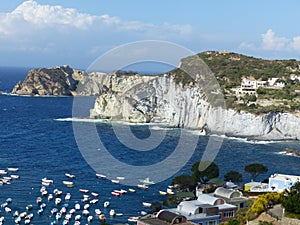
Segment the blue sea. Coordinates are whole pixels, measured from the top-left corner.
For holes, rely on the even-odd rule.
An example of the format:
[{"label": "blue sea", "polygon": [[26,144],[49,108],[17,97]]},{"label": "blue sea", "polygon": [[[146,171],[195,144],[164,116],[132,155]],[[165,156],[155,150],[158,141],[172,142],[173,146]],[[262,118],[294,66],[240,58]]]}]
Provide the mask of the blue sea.
[{"label": "blue sea", "polygon": [[[210,137],[198,135],[197,133],[179,129],[166,129],[155,126],[151,127],[140,125],[130,126],[131,133],[141,140],[146,139],[152,134],[164,137],[160,144],[151,151],[135,151],[129,148],[116,137],[115,130],[124,131],[123,136],[127,135],[126,124],[102,122],[95,124],[88,122],[71,121],[74,98],[70,97],[26,97],[6,95],[0,95],[0,171],[9,167],[19,167],[19,172],[9,172],[9,174],[16,174],[21,177],[0,187],[0,204],[4,203],[8,197],[13,199],[9,206],[13,210],[7,214],[4,209],[0,207],[0,215],[5,217],[5,224],[14,224],[13,213],[15,211],[23,212],[28,204],[32,204],[34,216],[31,223],[39,225],[50,224],[55,219],[49,211],[56,206],[59,210],[65,202],[64,197],[68,191],[72,196],[68,204],[71,209],[77,201],[83,206],[81,200],[83,195],[78,189],[84,189],[99,193],[99,203],[90,205],[90,214],[94,215],[94,209],[99,208],[105,216],[109,224],[126,223],[129,217],[141,215],[142,211],[149,211],[150,209],[143,206],[142,202],[154,202],[163,201],[168,197],[159,195],[159,190],[166,190],[175,176],[190,173],[191,164],[201,159]],[[254,143],[238,139],[224,138],[222,145],[214,161],[220,167],[220,179],[230,170],[234,170],[243,174],[244,183],[250,181],[250,176],[242,171],[245,165],[252,163],[261,163],[268,167],[268,172],[259,176],[256,180],[261,181],[274,173],[282,173],[300,175],[300,158],[281,155],[277,153],[285,148],[300,150],[300,142],[272,142]],[[84,127],[86,123],[95,127],[102,145],[97,147],[94,157],[99,159],[96,167],[78,145],[78,138],[74,133],[74,123],[80,124]],[[41,180],[44,176],[55,182],[47,188],[49,194],[56,188],[63,191],[61,205],[55,206],[54,201],[48,202],[47,197],[43,197],[43,202],[47,205],[42,215],[37,215],[38,205],[35,200],[40,196]],[[24,79],[29,68],[0,68],[0,89],[9,92],[17,81]],[[170,176],[144,190],[139,189],[133,184],[125,185],[127,177],[133,177],[135,173],[139,173],[146,168],[152,168],[145,172],[145,177],[157,178],[164,172]],[[183,135],[189,140],[197,140],[195,149],[189,151],[189,142],[184,143],[183,154],[158,171],[150,165],[162,162],[172,154],[181,141]],[[97,178],[95,174],[101,172],[106,175],[118,173],[125,178],[118,184],[113,184],[110,180]],[[103,147],[118,161],[129,166],[130,170],[120,169],[113,161],[109,162],[104,157]],[[118,197],[113,197],[110,191],[133,188],[137,192],[124,194]],[[193,153],[180,169],[176,170],[176,162],[180,163],[186,152]],[[74,181],[74,188],[68,188],[62,184],[63,180]],[[123,216],[110,217],[109,212],[112,208]],[[65,173],[75,174],[76,178],[72,179],[66,177]],[[109,201],[110,205],[107,209],[102,206],[105,201]],[[87,132],[83,138],[89,139],[93,135]],[[95,219],[90,224],[99,224],[99,220]],[[80,223],[85,224],[87,220],[83,217]],[[101,163],[101,153],[105,162]],[[61,220],[56,224],[63,224]],[[79,210],[76,214],[82,214]]]}]

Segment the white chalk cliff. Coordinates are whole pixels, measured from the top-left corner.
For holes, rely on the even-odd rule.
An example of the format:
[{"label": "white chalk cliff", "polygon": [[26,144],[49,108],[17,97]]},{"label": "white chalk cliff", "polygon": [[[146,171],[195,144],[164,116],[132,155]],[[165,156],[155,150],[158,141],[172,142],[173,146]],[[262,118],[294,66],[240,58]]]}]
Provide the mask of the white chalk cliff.
[{"label": "white chalk cliff", "polygon": [[[138,123],[163,123],[173,127],[201,130],[204,129],[210,134],[215,134],[239,137],[246,137],[251,139],[270,140],[293,139],[300,139],[300,118],[290,113],[271,113],[260,116],[245,112],[238,112],[232,109],[227,109],[222,104],[214,106],[208,99],[212,97],[206,95],[202,88],[195,84],[182,85],[176,81],[174,74],[158,76],[125,75],[121,76],[114,74],[100,74],[94,73],[87,77],[83,80],[84,86],[78,93],[89,95],[96,95],[100,93],[95,102],[94,107],[90,112],[90,118],[96,118],[123,121]],[[96,92],[89,92],[96,89]]]}]

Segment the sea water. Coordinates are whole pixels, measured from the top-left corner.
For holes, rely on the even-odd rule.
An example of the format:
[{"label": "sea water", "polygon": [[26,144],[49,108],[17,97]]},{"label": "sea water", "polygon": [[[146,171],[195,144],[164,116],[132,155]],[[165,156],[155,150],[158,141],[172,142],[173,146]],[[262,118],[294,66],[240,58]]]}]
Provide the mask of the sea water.
[{"label": "sea water", "polygon": [[[0,95],[0,170],[9,167],[16,167],[20,170],[14,174],[20,175],[20,179],[12,180],[11,184],[0,186],[0,205],[9,197],[13,199],[9,206],[13,211],[23,212],[28,204],[32,204],[34,216],[32,223],[40,225],[47,224],[56,219],[51,215],[50,210],[56,206],[59,210],[63,205],[55,206],[54,201],[48,202],[47,198],[42,198],[47,206],[42,215],[36,214],[39,207],[35,199],[40,196],[41,179],[45,177],[53,179],[54,183],[47,188],[49,194],[56,188],[63,190],[62,199],[64,203],[64,195],[68,192],[73,196],[69,202],[69,208],[73,207],[77,201],[83,206],[82,195],[78,189],[87,189],[99,193],[99,203],[90,206],[90,213],[94,215],[94,209],[99,208],[106,216],[107,222],[111,224],[120,223],[127,223],[127,219],[132,216],[140,216],[142,211],[149,211],[150,209],[143,206],[143,202],[163,202],[168,197],[159,195],[160,190],[165,191],[175,176],[183,174],[190,174],[190,169],[193,163],[200,160],[210,137],[201,135],[197,133],[179,129],[172,129],[157,125],[151,126],[135,125],[130,128],[133,134],[140,139],[147,139],[154,132],[161,132],[165,135],[163,141],[158,147],[151,151],[138,152],[128,148],[120,142],[114,133],[114,126],[119,126],[121,131],[126,124],[118,123],[114,124],[107,122],[97,122],[95,126],[102,143],[109,150],[110,154],[124,164],[136,166],[148,166],[162,161],[174,152],[182,134],[188,135],[192,138],[197,137],[197,144],[190,158],[178,172],[173,165],[169,165],[164,168],[171,171],[172,176],[154,185],[150,186],[148,190],[141,190],[134,186],[123,185],[121,179],[120,184],[113,184],[109,179],[100,179],[95,176],[96,171],[86,160],[77,144],[74,134],[72,117],[72,108],[74,99],[70,97],[28,97]],[[234,170],[243,174],[244,183],[250,181],[250,176],[243,171],[246,165],[252,163],[261,163],[268,167],[268,172],[259,176],[256,180],[261,181],[274,173],[282,173],[300,175],[300,158],[276,154],[284,148],[300,150],[299,142],[275,142],[253,143],[238,139],[223,139],[222,145],[214,161],[219,167],[221,180],[229,170]],[[111,190],[135,188],[137,193],[128,193],[118,197],[111,196]],[[73,188],[68,188],[62,184],[62,180],[71,180],[63,174],[70,173],[76,175]],[[4,216],[6,220],[5,224],[14,224],[13,215],[6,213],[4,209],[0,207],[0,217]],[[120,176],[131,177],[136,171],[120,171]],[[113,209],[118,213],[123,213],[123,216],[109,217],[109,209]],[[115,166],[111,164],[109,168],[102,168],[107,174]],[[102,207],[105,200],[110,202],[109,208]],[[99,224],[99,220],[95,219],[91,224]],[[5,88],[10,91],[13,84]],[[78,123],[85,123],[89,121],[74,121]],[[5,80],[2,76],[2,85]],[[154,169],[153,174],[158,173]],[[23,69],[23,74],[27,71]],[[178,157],[178,162],[182,159]]]}]

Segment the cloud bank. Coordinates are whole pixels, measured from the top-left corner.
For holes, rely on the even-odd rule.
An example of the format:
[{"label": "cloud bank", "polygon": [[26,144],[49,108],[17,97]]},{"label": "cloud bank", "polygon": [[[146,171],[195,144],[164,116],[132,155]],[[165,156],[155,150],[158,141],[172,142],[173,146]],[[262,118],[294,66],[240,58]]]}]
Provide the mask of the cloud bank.
[{"label": "cloud bank", "polygon": [[0,13],[0,51],[15,52],[19,52],[27,56],[31,53],[32,60],[34,60],[34,53],[38,53],[40,57],[43,56],[57,56],[57,62],[60,57],[63,61],[62,54],[67,59],[72,57],[75,54],[90,57],[90,59],[94,59],[96,55],[102,53],[110,48],[123,43],[140,40],[149,39],[172,40],[188,38],[192,32],[192,27],[187,24],[182,25],[178,24],[171,24],[164,22],[160,24],[144,23],[140,21],[126,21],[114,16],[106,15],[92,15],[80,12],[73,8],[65,8],[61,6],[42,5],[33,0],[28,0],[19,5],[14,11],[7,13]]},{"label": "cloud bank", "polygon": [[273,30],[272,29],[268,29],[265,33],[261,35],[261,42],[258,46],[253,43],[243,42],[239,45],[240,49],[249,50],[260,51],[262,50],[267,51],[280,52],[278,51],[285,52],[296,52],[300,53],[300,36],[296,36],[291,38],[277,36]]}]

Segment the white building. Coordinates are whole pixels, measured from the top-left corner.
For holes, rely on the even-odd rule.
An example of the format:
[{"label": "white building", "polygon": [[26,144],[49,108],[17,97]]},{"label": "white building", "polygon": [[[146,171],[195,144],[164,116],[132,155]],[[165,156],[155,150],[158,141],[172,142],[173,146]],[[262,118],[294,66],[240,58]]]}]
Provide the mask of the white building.
[{"label": "white building", "polygon": [[285,190],[290,190],[290,189],[295,183],[300,182],[300,176],[293,175],[277,174],[273,174],[275,175],[271,175],[269,179],[269,189],[270,191],[281,192]]}]

